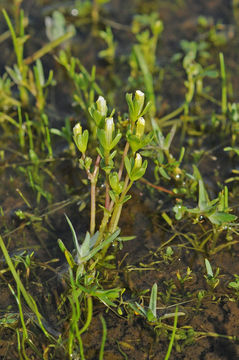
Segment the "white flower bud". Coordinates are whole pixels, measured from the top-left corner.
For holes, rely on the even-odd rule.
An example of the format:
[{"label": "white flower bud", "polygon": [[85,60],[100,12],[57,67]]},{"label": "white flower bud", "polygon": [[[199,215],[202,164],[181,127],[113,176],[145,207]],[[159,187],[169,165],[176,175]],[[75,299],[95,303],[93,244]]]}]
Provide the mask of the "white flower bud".
[{"label": "white flower bud", "polygon": [[143,117],[140,117],[137,122],[136,129],[136,135],[140,140],[144,134],[145,126],[145,121]]},{"label": "white flower bud", "polygon": [[74,127],[73,130],[73,134],[75,138],[79,135],[83,134],[82,133],[82,128],[80,124],[81,123],[77,123]]},{"label": "white flower bud", "polygon": [[106,116],[107,114],[107,108],[106,101],[103,96],[99,96],[97,102],[96,100],[97,109],[101,115],[102,116]]},{"label": "white flower bud", "polygon": [[144,100],[145,94],[140,90],[136,90],[135,94],[135,98],[138,99],[142,99],[143,98]]},{"label": "white flower bud", "polygon": [[143,109],[145,99],[145,95],[142,91],[138,90],[136,90],[135,95],[135,109],[138,117],[140,115]]},{"label": "white flower bud", "polygon": [[114,123],[113,118],[107,118],[105,124],[105,129],[106,145],[109,146],[110,146],[110,143],[111,145],[114,129]]},{"label": "white flower bud", "polygon": [[140,154],[138,152],[135,157],[135,159],[134,168],[137,169],[141,168],[142,164],[142,158]]}]

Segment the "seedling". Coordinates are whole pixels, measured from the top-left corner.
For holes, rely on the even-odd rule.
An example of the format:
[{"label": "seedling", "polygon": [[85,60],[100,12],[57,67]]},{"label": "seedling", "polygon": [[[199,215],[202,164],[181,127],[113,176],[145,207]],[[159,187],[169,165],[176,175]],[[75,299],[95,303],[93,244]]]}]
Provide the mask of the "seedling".
[{"label": "seedling", "polygon": [[129,306],[137,313],[146,318],[147,321],[152,322],[156,322],[158,318],[157,315],[157,285],[156,283],[152,286],[149,304],[149,307],[147,308],[142,306],[138,303],[137,302],[133,303],[129,303]]},{"label": "seedling", "polygon": [[238,300],[239,296],[239,276],[235,274],[234,275],[234,279],[235,277],[234,281],[231,281],[228,285],[228,287],[232,288],[234,291],[237,298]]},{"label": "seedling", "polygon": [[[228,230],[228,226],[233,226],[233,224],[237,218],[237,216],[229,213],[230,209],[228,205],[228,190],[226,186],[224,188],[219,194],[218,197],[211,201],[209,198],[202,179],[198,169],[194,166],[195,177],[197,178],[198,184],[198,206],[192,209],[185,206],[183,206],[181,202],[173,207],[173,211],[174,209],[176,219],[180,220],[186,213],[190,215],[194,218],[194,223],[201,223],[204,219],[208,219],[212,226],[212,230],[213,236],[207,236],[202,243],[204,247],[211,238],[212,242],[211,247],[212,245],[211,251],[218,251],[221,247],[219,246],[216,250],[216,244],[219,234],[224,230]],[[230,243],[224,245],[226,246],[230,246]]]},{"label": "seedling", "polygon": [[206,269],[207,274],[204,276],[209,287],[212,292],[213,292],[218,285],[220,281],[218,277],[219,275],[220,270],[221,269],[217,268],[215,274],[213,271],[210,263],[208,259],[205,259],[205,263]]}]

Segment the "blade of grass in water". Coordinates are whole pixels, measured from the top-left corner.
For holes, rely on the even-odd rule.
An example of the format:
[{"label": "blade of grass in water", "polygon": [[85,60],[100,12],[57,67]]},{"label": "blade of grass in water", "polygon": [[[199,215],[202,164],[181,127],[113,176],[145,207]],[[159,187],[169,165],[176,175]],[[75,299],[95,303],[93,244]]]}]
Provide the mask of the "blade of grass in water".
[{"label": "blade of grass in water", "polygon": [[43,56],[48,53],[53,49],[59,45],[63,42],[69,39],[73,36],[74,36],[74,32],[67,32],[67,33],[63,35],[58,38],[47,44],[37,51],[32,55],[24,59],[24,64],[27,65],[28,65],[32,63]]},{"label": "blade of grass in water", "polygon": [[164,360],[168,360],[170,356],[172,349],[173,344],[176,332],[177,327],[178,313],[178,306],[176,306],[176,310],[174,319],[173,330],[170,341],[168,348],[167,353],[164,359]]},{"label": "blade of grass in water", "polygon": [[24,298],[27,304],[31,310],[35,313],[35,305],[28,294],[19,276],[16,271],[12,261],[10,257],[3,241],[2,237],[0,235],[0,246],[7,263],[12,274],[16,282],[19,287]]},{"label": "blade of grass in water", "polygon": [[36,316],[40,327],[44,333],[47,338],[52,337],[47,331],[43,325],[42,321],[44,321],[43,317],[42,316],[39,312],[37,306],[37,305],[33,299],[27,292],[17,272],[9,255],[6,247],[1,236],[0,237],[0,246],[6,261],[17,285],[17,286],[20,290],[27,304]]},{"label": "blade of grass in water", "polygon": [[138,61],[140,67],[144,77],[144,81],[148,98],[152,105],[151,106],[150,113],[152,117],[153,117],[156,111],[155,102],[155,98],[153,84],[153,80],[152,75],[149,70],[143,54],[141,51],[140,47],[137,45],[135,45],[134,48],[134,52]]},{"label": "blade of grass in water", "polygon": [[104,352],[104,348],[106,340],[107,334],[107,330],[106,323],[103,317],[104,316],[100,316],[101,324],[102,322],[103,331],[102,340],[100,350],[99,356],[99,360],[103,360]]},{"label": "blade of grass in water", "polygon": [[[227,111],[227,92],[226,79],[226,75],[224,58],[223,53],[219,53],[220,66],[221,78],[222,89],[221,100],[221,108],[222,114],[224,114],[225,115]],[[224,126],[226,125],[224,124],[223,124]]]}]

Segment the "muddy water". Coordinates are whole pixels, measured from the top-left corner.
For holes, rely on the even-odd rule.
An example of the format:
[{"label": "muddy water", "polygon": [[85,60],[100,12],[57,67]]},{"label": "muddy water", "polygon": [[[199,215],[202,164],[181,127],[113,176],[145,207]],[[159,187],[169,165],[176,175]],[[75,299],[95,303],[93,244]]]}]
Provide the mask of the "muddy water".
[{"label": "muddy water", "polygon": [[[123,250],[116,255],[119,267],[114,285],[126,287],[126,301],[132,296],[138,300],[142,291],[150,289],[156,281],[159,291],[159,306],[162,314],[175,311],[174,304],[180,303],[180,309],[186,315],[179,319],[179,325],[191,327],[195,330],[235,336],[239,334],[239,309],[227,286],[235,274],[239,274],[238,246],[213,256],[210,260],[213,268],[220,268],[220,284],[213,295],[207,295],[198,309],[197,298],[199,290],[206,290],[204,259],[186,246],[177,237],[171,244],[174,254],[172,261],[164,262],[160,246],[171,238],[172,232],[161,217],[161,209],[170,213],[174,202],[166,195],[153,192],[141,185],[133,193],[135,200],[129,202],[122,217],[120,226],[124,235],[136,234],[136,239],[125,244]],[[64,264],[64,260],[57,246],[57,238],[64,240],[70,250],[73,246],[70,233],[64,218],[64,212],[70,217],[78,233],[85,233],[88,226],[87,212],[78,212],[83,200],[87,209],[89,198],[81,196],[86,191],[77,179],[82,176],[72,158],[64,152],[65,144],[56,140],[54,160],[41,167],[40,171],[45,177],[45,187],[52,195],[52,203],[43,200],[38,204],[26,177],[19,167],[27,166],[26,159],[20,152],[13,134],[1,129],[1,148],[6,154],[0,165],[1,182],[0,197],[2,211],[1,224],[1,234],[8,245],[12,258],[18,254],[17,250],[35,252],[27,286],[39,301],[40,310],[49,320],[49,331],[64,331],[64,325],[54,314],[60,295],[64,290],[64,285],[57,275]],[[220,49],[224,54],[233,90],[230,94],[232,101],[237,101],[239,79],[238,56],[238,29],[237,16],[230,1],[217,0],[207,1],[185,0],[165,1],[137,1],[113,0],[106,7],[103,19],[113,19],[115,23],[124,25],[121,29],[113,28],[118,45],[118,57],[127,56],[134,39],[128,29],[134,13],[159,12],[165,28],[161,39],[157,56],[157,64],[164,69],[165,74],[160,91],[162,108],[170,112],[182,103],[184,96],[183,80],[185,75],[181,67],[172,65],[169,60],[180,48],[180,39],[197,40],[201,37],[197,30],[197,19],[199,15],[211,17],[215,23],[222,22],[229,41]],[[104,359],[164,359],[169,341],[166,333],[159,334],[139,316],[118,315],[112,312],[105,313],[104,305],[95,303],[94,318],[88,332],[83,335],[86,358],[92,360],[98,358],[102,332],[99,315],[103,313],[107,324],[107,338]],[[78,28],[78,37],[73,39],[71,44],[73,54],[78,56],[88,69],[96,63],[99,79],[108,78],[109,82],[100,82],[105,91],[116,86],[118,77],[122,82],[122,87],[112,92],[112,99],[125,110],[123,89],[129,75],[127,64],[118,58],[114,67],[99,59],[97,54],[103,45],[89,35],[91,31],[89,24]],[[239,346],[235,342],[224,339],[202,336],[194,341],[189,337],[178,341],[178,348],[173,350],[171,359],[214,359],[239,359]],[[37,1],[25,0],[22,4],[30,20],[29,30],[32,37],[31,46],[26,48],[26,57],[46,41],[44,33],[44,17],[60,6],[70,20],[71,2]],[[213,195],[219,190],[215,181],[223,181],[230,173],[232,165],[223,155],[222,148],[214,135],[209,141],[207,137],[203,143],[207,150],[213,150],[200,161],[200,170],[207,179],[207,183]],[[47,109],[52,126],[61,127],[66,116],[71,116],[74,122],[78,116],[71,107],[71,94],[61,82],[63,75],[50,54],[42,60],[47,68],[55,67],[58,84],[50,93],[51,101]],[[1,331],[0,358],[12,360],[17,358],[15,333],[4,327]],[[7,273],[1,282],[1,295],[0,306],[5,316],[7,308],[12,312],[17,311],[14,298],[10,296],[5,280],[12,280]],[[0,43],[1,58],[0,63],[1,72],[5,64],[14,64],[11,41]],[[192,276],[182,288],[177,279],[177,274],[185,275],[188,267],[192,269]],[[17,209],[28,212],[30,217],[19,219],[15,214]],[[215,159],[220,160],[216,174],[211,172]],[[29,208],[16,189],[20,189],[30,204]],[[0,27],[1,32],[8,30],[1,16]],[[55,355],[55,359],[63,359],[60,349]],[[192,224],[187,224],[191,231],[195,231]],[[23,265],[20,270],[25,274],[25,269]],[[235,208],[238,201],[235,193]],[[167,320],[168,325],[172,325],[172,320]],[[214,57],[218,59],[217,49]],[[114,272],[108,276],[114,278]],[[9,4],[4,4],[10,10]]]}]

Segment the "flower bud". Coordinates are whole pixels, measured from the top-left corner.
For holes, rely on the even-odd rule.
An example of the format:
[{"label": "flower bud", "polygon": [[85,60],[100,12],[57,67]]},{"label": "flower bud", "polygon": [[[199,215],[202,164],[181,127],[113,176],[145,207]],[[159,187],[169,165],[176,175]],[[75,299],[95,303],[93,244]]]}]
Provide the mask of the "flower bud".
[{"label": "flower bud", "polygon": [[161,20],[157,20],[153,27],[153,32],[157,34],[160,34],[163,30],[163,22]]},{"label": "flower bud", "polygon": [[140,169],[142,165],[142,158],[140,154],[138,152],[135,157],[134,168],[136,169]]},{"label": "flower bud", "polygon": [[82,134],[82,128],[80,124],[81,123],[78,123],[74,126],[73,131],[74,138],[78,137],[77,136]]},{"label": "flower bud", "polygon": [[97,102],[96,100],[97,109],[99,112],[101,116],[105,117],[107,114],[107,110],[108,110],[107,108],[106,101],[103,96],[99,96]]},{"label": "flower bud", "polygon": [[114,129],[114,123],[113,118],[107,118],[105,124],[105,133],[106,145],[109,146],[111,145]]},{"label": "flower bud", "polygon": [[141,113],[143,109],[145,99],[145,95],[142,91],[138,90],[135,93],[135,100],[134,98],[135,106],[135,110],[138,117]]},{"label": "flower bud", "polygon": [[143,117],[140,117],[137,122],[136,129],[136,137],[140,139],[141,139],[144,134],[145,126],[145,121]]},{"label": "flower bud", "polygon": [[119,180],[117,172],[112,172],[114,173],[110,173],[109,178],[110,185],[113,190],[117,190],[118,184],[119,184]]},{"label": "flower bud", "polygon": [[88,130],[84,130],[83,134],[82,132],[82,128],[80,124],[79,122],[78,125],[77,123],[73,129],[73,137],[76,145],[80,152],[85,153],[87,148],[88,140],[89,135]]}]

